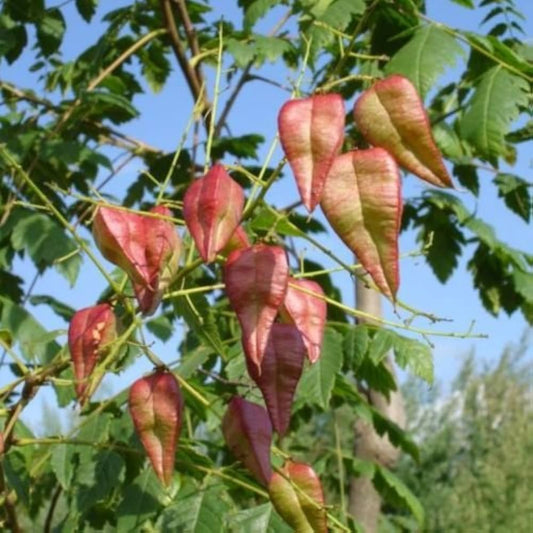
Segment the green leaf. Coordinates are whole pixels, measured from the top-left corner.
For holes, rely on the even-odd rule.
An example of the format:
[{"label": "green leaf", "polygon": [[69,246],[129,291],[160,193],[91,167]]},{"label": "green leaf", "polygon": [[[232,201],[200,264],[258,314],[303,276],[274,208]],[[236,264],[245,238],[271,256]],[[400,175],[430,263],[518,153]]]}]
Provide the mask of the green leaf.
[{"label": "green leaf", "polygon": [[212,144],[212,155],[214,159],[223,159],[226,153],[227,153],[239,158],[244,158],[257,159],[258,157],[257,151],[265,139],[262,135],[254,134],[249,134],[236,137],[217,137]]},{"label": "green leaf", "polygon": [[69,489],[71,480],[73,475],[74,461],[74,457],[77,453],[76,447],[72,444],[56,444],[51,454],[50,463],[53,471],[62,488],[65,490]]},{"label": "green leaf", "polygon": [[171,66],[169,61],[166,56],[162,43],[159,41],[153,41],[147,48],[143,48],[138,55],[141,65],[141,70],[153,92],[158,93],[163,87],[171,71]]},{"label": "green leaf", "polygon": [[30,489],[32,485],[32,481],[30,477],[30,465],[25,459],[24,454],[15,449],[11,449],[8,454],[3,457],[2,461],[5,475],[8,486],[16,492],[17,499],[22,503],[29,505]]},{"label": "green leaf", "polygon": [[18,59],[28,42],[26,29],[24,25],[16,23],[9,17],[0,13],[0,57],[4,56],[9,64],[11,64]]},{"label": "green leaf", "polygon": [[453,2],[462,6],[470,9],[474,9],[475,7],[473,0],[452,0]]},{"label": "green leaf", "polygon": [[179,531],[183,533],[221,533],[225,532],[224,519],[229,507],[222,494],[222,485],[199,486],[187,479],[184,485],[178,492],[173,503],[164,509],[159,523],[162,531]]},{"label": "green leaf", "polygon": [[429,24],[417,29],[408,43],[401,48],[392,58],[385,68],[386,74],[401,74],[407,77],[414,84],[423,99],[433,86],[438,77],[443,73],[446,68],[455,64],[457,57],[464,54],[463,50],[454,37],[434,24]]},{"label": "green leaf", "polygon": [[499,197],[503,198],[505,203],[512,211],[523,219],[526,223],[530,222],[533,203],[530,193],[531,184],[519,177],[509,174],[502,173],[497,175],[494,181],[498,188],[498,193]]},{"label": "green leaf", "polygon": [[254,58],[256,54],[256,50],[255,43],[228,38],[226,42],[225,49],[234,59],[237,66],[244,69]]},{"label": "green leaf", "polygon": [[232,533],[289,533],[292,531],[290,527],[286,525],[270,503],[267,503],[262,505],[256,506],[249,509],[242,510],[230,517],[230,527],[229,531]]},{"label": "green leaf", "polygon": [[182,355],[178,369],[178,373],[182,378],[187,379],[214,353],[215,353],[211,347],[207,346],[198,346],[198,347]]},{"label": "green leaf", "polygon": [[472,192],[475,196],[479,196],[479,180],[476,167],[472,165],[455,165],[453,168],[453,175],[458,179],[460,184],[465,187]]},{"label": "green leaf", "polygon": [[98,4],[98,0],[75,0],[76,6],[79,13],[86,22],[90,22],[96,11],[96,8]]},{"label": "green leaf", "polygon": [[47,295],[32,295],[29,300],[32,305],[36,306],[41,304],[48,305],[54,313],[56,313],[59,317],[63,318],[66,322],[70,321],[75,312],[73,308],[51,296]]},{"label": "green leaf", "polygon": [[171,320],[165,315],[161,315],[146,322],[147,329],[159,339],[164,342],[167,342],[172,336],[174,332],[174,327]]},{"label": "green leaf", "polygon": [[22,307],[5,298],[0,297],[0,326],[10,332],[12,338],[18,342],[22,354],[25,359],[29,361],[36,360],[43,364],[49,363],[57,354],[60,349],[59,344],[53,340],[49,339],[49,332],[27,311]]},{"label": "green leaf", "polygon": [[176,312],[185,319],[187,324],[197,336],[201,340],[224,358],[226,353],[226,349],[222,342],[213,314],[213,311],[207,299],[202,295],[195,294],[188,296],[181,296],[175,299],[174,303]]},{"label": "green leaf", "polygon": [[281,2],[281,0],[239,0],[238,5],[243,8],[244,15],[243,24],[243,29],[247,32],[249,32],[258,20],[263,17],[275,6]]},{"label": "green leaf", "polygon": [[434,369],[431,349],[427,344],[420,341],[395,334],[395,338],[393,343],[396,362],[401,368],[410,370],[413,373],[431,384],[434,379]]},{"label": "green leaf", "polygon": [[515,287],[517,292],[530,302],[533,302],[533,272],[526,272],[519,269],[514,269],[512,277],[514,282]]},{"label": "green leaf", "polygon": [[84,93],[82,99],[85,109],[92,114],[100,117],[104,117],[116,124],[120,124],[138,116],[138,111],[130,102],[126,97],[108,92],[97,90]]},{"label": "green leaf", "polygon": [[346,366],[351,370],[356,371],[363,362],[367,352],[370,341],[367,327],[363,325],[359,325],[349,330],[345,336],[343,346],[344,346],[345,362]]},{"label": "green leaf", "polygon": [[116,511],[117,522],[116,531],[141,531],[144,523],[150,518],[155,517],[162,507],[162,505],[159,499],[163,494],[161,488],[161,484],[151,467],[147,467],[132,483],[127,484],[122,493],[122,500]]},{"label": "green leaf", "polygon": [[66,26],[64,18],[60,10],[56,8],[47,9],[43,17],[36,24],[36,30],[37,42],[44,56],[49,56],[57,51],[61,45]]},{"label": "green leaf", "polygon": [[100,501],[104,501],[110,498],[115,489],[124,481],[125,473],[125,463],[121,456],[116,452],[109,450],[103,450],[93,454],[91,463],[94,467],[94,482],[89,484],[81,489],[77,496],[78,509],[82,512],[88,510]]},{"label": "green leaf", "polygon": [[381,328],[376,331],[369,346],[368,357],[373,364],[377,366],[384,361],[394,345],[396,334],[388,329]]},{"label": "green leaf", "polygon": [[386,500],[403,506],[410,510],[420,526],[424,524],[424,510],[420,501],[403,482],[403,481],[389,470],[376,464],[377,469],[374,478],[374,484],[379,492]]},{"label": "green leaf", "polygon": [[62,227],[54,220],[43,214],[24,211],[13,229],[11,236],[11,242],[15,250],[25,250],[29,254],[40,273],[46,268],[53,265],[59,273],[69,281],[71,286],[75,284],[81,265],[82,260],[80,254],[74,253],[78,248],[73,240],[66,235]]},{"label": "green leaf", "polygon": [[460,122],[461,132],[465,139],[476,149],[480,156],[490,160],[506,154],[506,147],[505,136],[509,131],[511,125],[520,113],[520,106],[528,106],[528,83],[520,77],[511,74],[500,66],[495,66],[484,73],[476,85],[476,89]]},{"label": "green leaf", "polygon": [[304,404],[311,404],[316,405],[325,410],[328,408],[331,395],[335,381],[336,374],[340,371],[343,359],[342,341],[342,337],[338,332],[328,327],[325,332],[321,356],[318,361],[305,370],[298,386],[298,390],[294,408],[295,411]]},{"label": "green leaf", "polygon": [[275,62],[279,59],[281,55],[291,49],[291,43],[286,39],[275,37],[267,37],[260,35],[254,35],[255,47],[257,58],[256,63],[262,63],[265,61]]}]

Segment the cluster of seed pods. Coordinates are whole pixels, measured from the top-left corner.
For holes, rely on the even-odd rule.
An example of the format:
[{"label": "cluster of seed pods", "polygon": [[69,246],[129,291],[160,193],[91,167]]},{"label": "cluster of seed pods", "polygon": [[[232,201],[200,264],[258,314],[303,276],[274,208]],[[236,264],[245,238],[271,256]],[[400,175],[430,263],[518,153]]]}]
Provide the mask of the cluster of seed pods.
[{"label": "cluster of seed pods", "polygon": [[[317,282],[291,277],[287,256],[283,247],[251,242],[242,224],[245,192],[218,163],[189,186],[183,201],[183,218],[203,262],[212,263],[220,254],[226,257],[223,273],[226,294],[240,324],[247,371],[262,393],[266,408],[238,396],[231,399],[221,427],[229,449],[269,491],[272,503],[286,522],[297,531],[327,532],[327,522],[321,483],[310,465],[287,460],[283,468],[273,471],[270,454],[273,431],[281,437],[289,430],[293,398],[307,359],[313,365],[320,357],[327,312],[324,294]],[[405,77],[393,76],[378,82],[360,96],[354,107],[355,124],[372,147],[340,154],[344,139],[344,104],[340,94],[317,95],[287,102],[280,110],[278,121],[281,144],[294,174],[303,204],[311,213],[319,203],[333,229],[357,257],[382,293],[394,301],[399,286],[398,239],[402,207],[399,164],[435,186],[453,186],[434,141],[424,107],[413,85]],[[104,257],[124,270],[130,278],[142,315],[154,313],[178,269],[181,244],[167,207],[157,206],[145,215],[106,205],[97,209],[93,225],[94,239]],[[184,404],[176,376],[165,368],[160,368],[136,381],[130,388],[129,409],[135,428],[158,477],[166,485],[171,484]],[[116,319],[110,304],[100,304],[77,312],[71,321],[68,340],[76,379],[76,390],[80,403],[86,402],[99,382],[96,370],[117,337]]]}]

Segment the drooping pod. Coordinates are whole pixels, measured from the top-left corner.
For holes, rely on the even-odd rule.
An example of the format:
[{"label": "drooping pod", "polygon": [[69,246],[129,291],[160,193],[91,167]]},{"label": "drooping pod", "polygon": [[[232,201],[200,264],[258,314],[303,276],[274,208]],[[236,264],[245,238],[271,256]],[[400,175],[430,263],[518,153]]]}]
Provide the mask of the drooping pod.
[{"label": "drooping pod", "polygon": [[402,210],[401,185],[399,170],[394,159],[382,147],[373,149],[352,151],[337,157],[331,169],[324,191],[321,206],[327,219],[335,231],[348,247],[354,252],[364,268],[370,275],[380,290],[390,299],[394,299],[399,286],[398,241]]},{"label": "drooping pod", "polygon": [[332,163],[342,146],[344,136],[345,114],[343,98],[338,94],[325,94],[323,95],[314,95],[308,98],[291,100],[285,103],[280,110],[278,118],[278,125],[280,141],[295,177],[303,203],[310,213],[320,201],[325,181]]},{"label": "drooping pod", "polygon": [[[93,223],[93,236],[98,247],[104,257],[124,270],[130,277],[141,311],[148,315],[153,313],[157,307],[164,291],[171,282],[178,269],[181,246],[181,240],[172,223],[164,219],[131,212],[111,207],[98,207]],[[156,206],[149,211],[153,214],[168,217],[172,216],[170,210],[163,206]]]},{"label": "drooping pod", "polygon": [[287,461],[280,472],[274,472],[269,483],[269,494],[273,505],[286,522],[298,533],[327,533],[327,519],[321,482],[311,466],[303,463]]},{"label": "drooping pod", "polygon": [[183,200],[183,215],[187,226],[193,238],[199,253],[203,260],[208,263],[214,261],[217,253],[223,250],[239,225],[242,215],[244,204],[244,194],[241,186],[230,177],[222,165],[216,163],[206,175],[196,180],[188,187]]},{"label": "drooping pod", "polygon": [[182,394],[177,380],[172,373],[162,370],[157,370],[152,374],[139,379],[130,387],[128,405],[135,429],[158,477],[164,485],[169,485],[173,475],[176,450],[181,428],[183,404]]},{"label": "drooping pod", "polygon": [[272,426],[267,412],[262,406],[248,401],[235,395],[230,401],[222,422],[222,429],[225,440],[232,453],[255,477],[263,485],[268,486],[272,473],[270,458],[270,450],[272,438]]},{"label": "drooping pod", "polygon": [[306,348],[301,334],[296,327],[290,324],[275,323],[272,327],[261,366],[260,373],[255,365],[247,357],[246,361],[249,374],[261,390],[265,401],[270,419],[274,430],[282,437],[287,431],[290,421],[293,398],[303,370]]},{"label": "drooping pod", "polygon": [[440,187],[454,187],[443,161],[442,156],[434,140],[429,120],[421,99],[414,85],[405,77],[398,75],[392,75],[376,83],[362,94],[355,103],[354,110],[355,123],[365,138],[373,145],[386,149],[397,161],[400,165],[427,182]]},{"label": "drooping pod", "polygon": [[224,279],[227,293],[231,306],[236,313],[242,330],[243,346],[246,355],[259,370],[271,328],[286,295],[289,271],[286,253],[281,247],[258,244],[247,248],[236,250],[229,255],[224,270]]},{"label": "drooping pod", "polygon": [[73,316],[70,322],[68,332],[68,344],[74,370],[76,394],[81,405],[87,401],[101,379],[95,378],[95,382],[89,383],[89,379],[98,362],[104,357],[110,344],[116,339],[117,335],[115,314],[109,304],[104,303],[79,310]]},{"label": "drooping pod", "polygon": [[321,286],[316,282],[312,280],[289,278],[287,293],[285,299],[281,308],[280,313],[284,321],[295,325],[302,335],[307,351],[307,355],[311,363],[315,363],[319,359],[323,340],[327,311],[327,305],[325,301],[321,296],[325,296]]}]

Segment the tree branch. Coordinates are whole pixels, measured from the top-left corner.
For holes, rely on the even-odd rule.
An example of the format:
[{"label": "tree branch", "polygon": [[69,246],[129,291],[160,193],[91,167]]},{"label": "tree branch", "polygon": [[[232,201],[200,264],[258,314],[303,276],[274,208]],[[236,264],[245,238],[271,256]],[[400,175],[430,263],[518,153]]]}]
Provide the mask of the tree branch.
[{"label": "tree branch", "polygon": [[205,128],[208,134],[210,127],[210,123],[212,119],[209,111],[211,107],[205,96],[202,86],[201,80],[199,80],[196,72],[191,66],[186,55],[185,50],[183,46],[174,20],[174,16],[172,11],[171,0],[159,0],[163,14],[165,25],[169,36],[172,49],[189,87],[191,93],[195,101],[201,101],[204,109],[202,115]]}]

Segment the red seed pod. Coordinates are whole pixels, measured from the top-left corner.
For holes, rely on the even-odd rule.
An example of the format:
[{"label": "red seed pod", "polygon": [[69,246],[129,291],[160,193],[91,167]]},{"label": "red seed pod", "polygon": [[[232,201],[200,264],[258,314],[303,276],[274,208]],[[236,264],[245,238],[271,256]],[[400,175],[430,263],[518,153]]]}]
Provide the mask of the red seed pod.
[{"label": "red seed pod", "polygon": [[286,294],[289,269],[285,251],[281,247],[258,244],[245,249],[232,252],[228,258],[224,271],[226,290],[230,303],[237,315],[243,334],[243,345],[246,356],[259,368],[269,336],[270,330]]},{"label": "red seed pod", "polygon": [[249,374],[258,386],[262,392],[274,430],[282,437],[287,431],[290,421],[292,404],[295,391],[303,370],[306,348],[301,334],[296,327],[290,324],[275,323],[272,327],[259,373],[257,367],[247,357],[246,361]]},{"label": "red seed pod", "polygon": [[[148,315],[153,313],[157,307],[165,290],[178,270],[181,245],[180,238],[171,222],[157,218],[138,214],[110,207],[99,207],[93,222],[93,235],[96,243],[105,258],[122,268],[130,276],[142,313]],[[150,213],[171,217],[171,211],[163,206],[151,208]]]},{"label": "red seed pod", "polygon": [[215,260],[216,254],[226,246],[240,222],[244,206],[244,194],[242,188],[228,174],[222,165],[216,163],[206,175],[194,181],[188,188],[183,201],[183,216],[201,257],[207,263]]},{"label": "red seed pod", "polygon": [[266,410],[261,406],[247,401],[240,397],[236,396],[231,399],[222,422],[222,429],[225,440],[232,453],[263,485],[267,486],[272,474],[270,459],[270,449],[272,438],[272,426]]},{"label": "red seed pod", "polygon": [[268,489],[272,503],[277,511],[290,526],[297,532],[304,532],[327,533],[327,519],[321,482],[311,466],[302,463],[287,461],[280,473],[274,472],[271,478]]},{"label": "red seed pod", "polygon": [[342,146],[344,135],[345,114],[343,98],[338,94],[313,95],[309,98],[292,100],[285,103],[280,110],[278,118],[278,125],[280,140],[288,161],[293,171],[303,203],[310,213],[320,201],[324,184],[332,162]]},{"label": "red seed pod", "polygon": [[440,187],[453,187],[451,179],[445,166],[440,152],[434,140],[429,120],[421,99],[412,83],[405,76],[393,75],[376,83],[362,94],[356,102],[354,109],[354,116],[356,124],[365,138],[374,145],[384,148],[397,160],[400,165],[427,182]]},{"label": "red seed pod", "polygon": [[172,373],[162,370],[157,370],[151,375],[138,379],[131,387],[129,393],[129,409],[136,431],[156,473],[163,484],[168,486],[171,482],[174,469],[175,455],[181,428],[183,404],[181,392],[178,382]]},{"label": "red seed pod", "polygon": [[89,383],[89,378],[97,364],[105,355],[109,344],[115,340],[117,336],[115,315],[110,305],[106,303],[78,310],[73,316],[70,322],[68,332],[68,345],[71,356],[76,383],[75,386],[76,394],[81,405],[86,402],[98,384],[101,378]]},{"label": "red seed pod", "polygon": [[383,148],[352,151],[337,157],[328,177],[321,204],[324,214],[335,231],[344,242],[357,256],[362,265],[368,272],[381,291],[389,298],[394,299],[399,285],[398,248],[398,238],[402,213],[401,182],[398,168],[394,160]]},{"label": "red seed pod", "polygon": [[295,325],[302,335],[307,351],[307,355],[311,363],[315,363],[320,357],[324,333],[327,311],[327,305],[324,299],[319,298],[325,295],[320,285],[312,280],[289,278],[288,290],[283,304],[280,310],[280,313],[284,321]]}]

